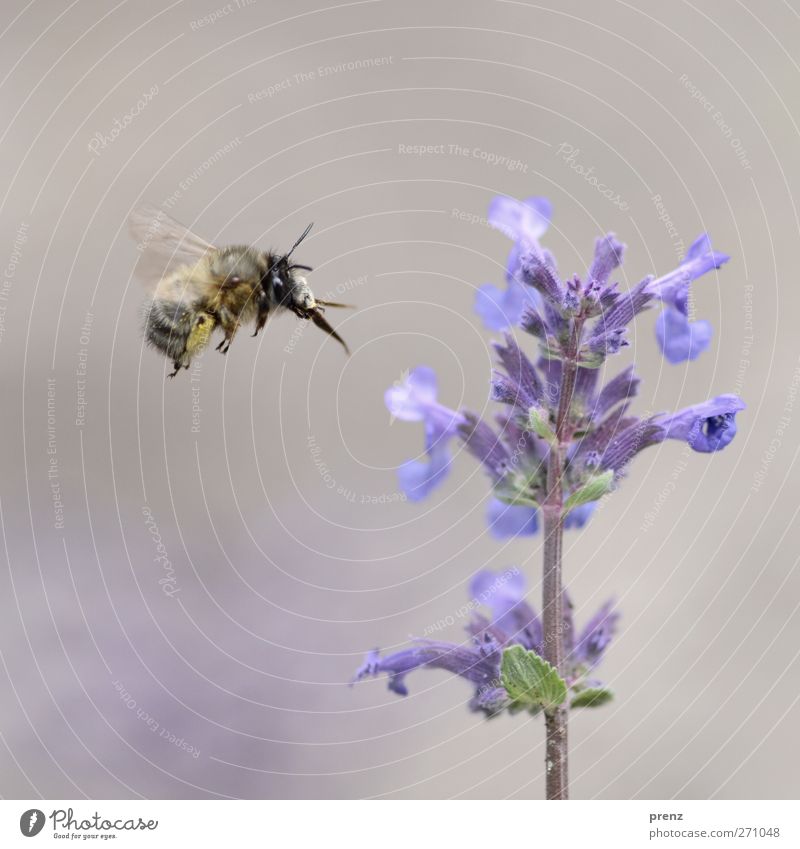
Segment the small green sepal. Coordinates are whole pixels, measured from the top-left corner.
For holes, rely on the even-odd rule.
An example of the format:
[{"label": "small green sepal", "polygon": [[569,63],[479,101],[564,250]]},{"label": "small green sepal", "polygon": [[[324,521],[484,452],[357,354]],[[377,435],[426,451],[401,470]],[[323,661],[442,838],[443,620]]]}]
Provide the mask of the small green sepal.
[{"label": "small green sepal", "polygon": [[612,490],[614,481],[614,473],[612,469],[608,471],[592,476],[577,490],[570,495],[564,505],[562,517],[567,515],[570,510],[590,502],[596,501]]},{"label": "small green sepal", "polygon": [[532,431],[551,445],[557,444],[557,438],[551,426],[548,412],[537,406],[532,406],[528,412],[528,417],[526,425],[528,430]]},{"label": "small green sepal", "polygon": [[607,703],[613,699],[613,694],[610,690],[603,688],[594,688],[590,687],[581,691],[571,700],[571,708],[586,707],[598,707]]}]

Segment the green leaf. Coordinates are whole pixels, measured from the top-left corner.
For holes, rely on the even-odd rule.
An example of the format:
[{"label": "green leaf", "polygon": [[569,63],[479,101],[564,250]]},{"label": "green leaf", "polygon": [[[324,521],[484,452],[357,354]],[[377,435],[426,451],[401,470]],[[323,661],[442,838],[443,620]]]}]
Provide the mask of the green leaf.
[{"label": "green leaf", "polygon": [[541,408],[533,405],[528,412],[527,428],[552,445],[557,443],[556,435],[550,425],[549,416],[547,412]]},{"label": "green leaf", "polygon": [[613,699],[613,694],[610,690],[602,688],[590,688],[592,687],[583,690],[574,697],[571,703],[571,708],[586,707],[598,707],[607,703]]},{"label": "green leaf", "polygon": [[526,650],[523,646],[516,645],[504,650],[501,663],[501,683],[506,690],[514,706],[523,706],[532,709],[543,709],[549,712],[561,705],[567,699],[567,687],[565,682],[551,664],[532,651]]},{"label": "green leaf", "polygon": [[614,479],[614,474],[613,470],[609,470],[601,474],[592,476],[585,482],[583,486],[571,494],[564,505],[562,516],[566,516],[569,511],[584,504],[598,500],[604,495],[611,491]]}]

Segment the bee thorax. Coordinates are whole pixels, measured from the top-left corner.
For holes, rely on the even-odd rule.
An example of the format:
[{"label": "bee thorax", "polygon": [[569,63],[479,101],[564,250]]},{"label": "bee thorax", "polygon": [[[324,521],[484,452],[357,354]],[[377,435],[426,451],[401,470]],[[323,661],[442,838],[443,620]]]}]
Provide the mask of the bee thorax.
[{"label": "bee thorax", "polygon": [[210,270],[213,277],[224,285],[231,282],[246,281],[259,281],[265,270],[263,256],[255,249],[245,246],[230,246],[220,250],[210,259]]}]

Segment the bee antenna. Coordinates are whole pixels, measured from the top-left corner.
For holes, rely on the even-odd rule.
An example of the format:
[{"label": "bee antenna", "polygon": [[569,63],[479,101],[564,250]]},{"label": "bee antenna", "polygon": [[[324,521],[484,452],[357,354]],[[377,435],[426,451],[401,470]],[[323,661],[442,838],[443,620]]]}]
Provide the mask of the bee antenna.
[{"label": "bee antenna", "polygon": [[[272,264],[268,268],[266,274],[268,274],[277,266],[283,262],[287,262],[298,245],[306,238],[313,226],[313,221],[307,227],[288,252],[274,260]],[[311,271],[311,267],[300,265],[293,265],[292,268],[301,268]]]},{"label": "bee antenna", "polygon": [[288,260],[291,256],[294,251],[299,245],[308,235],[313,226],[313,221],[307,227],[301,235],[296,241],[290,250],[285,256],[284,258]]},{"label": "bee antenna", "polygon": [[313,268],[309,266],[301,264],[291,264],[289,267],[290,270],[298,269],[305,270],[310,272],[313,271]]}]

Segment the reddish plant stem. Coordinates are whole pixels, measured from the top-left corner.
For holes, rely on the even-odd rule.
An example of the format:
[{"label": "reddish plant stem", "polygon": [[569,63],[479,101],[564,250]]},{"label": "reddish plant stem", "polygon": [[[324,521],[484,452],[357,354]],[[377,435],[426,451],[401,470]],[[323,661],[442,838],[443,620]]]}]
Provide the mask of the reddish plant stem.
[{"label": "reddish plant stem", "polygon": [[[563,466],[566,447],[570,436],[569,414],[577,373],[577,359],[583,321],[576,316],[563,356],[559,401],[555,425],[555,444],[551,446],[547,466],[547,492],[542,508],[544,523],[543,582],[543,611],[544,657],[563,676],[564,670],[562,550],[563,546]],[[546,799],[551,800],[568,799],[568,761],[567,708],[562,706],[545,715],[546,733]]]}]

